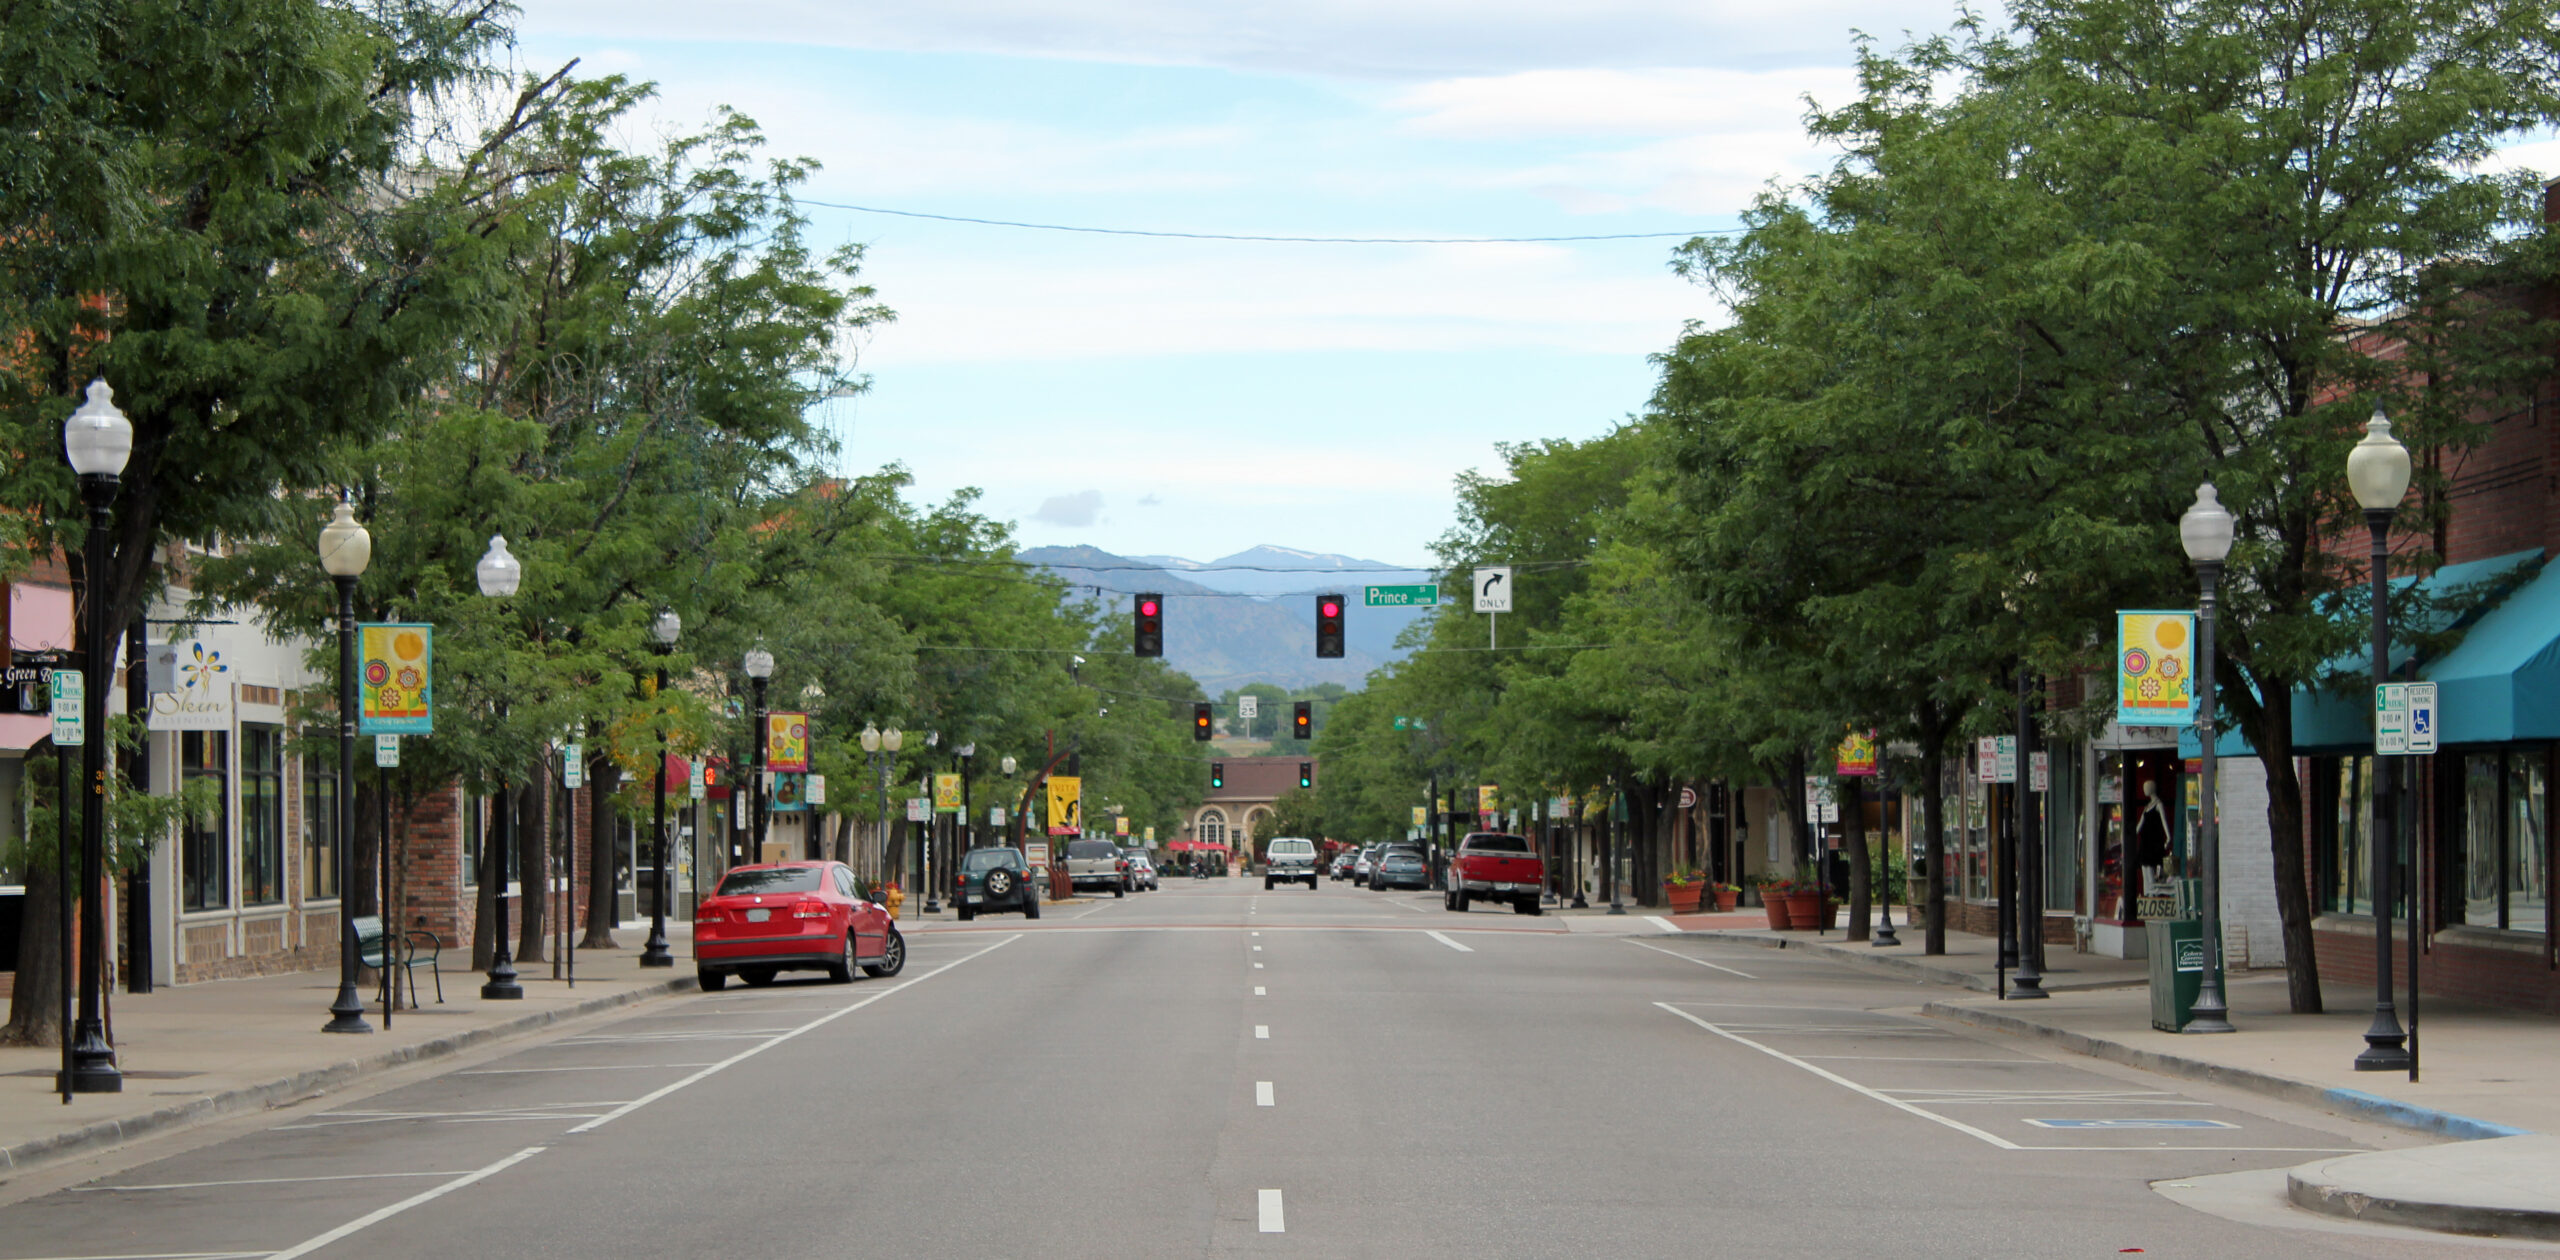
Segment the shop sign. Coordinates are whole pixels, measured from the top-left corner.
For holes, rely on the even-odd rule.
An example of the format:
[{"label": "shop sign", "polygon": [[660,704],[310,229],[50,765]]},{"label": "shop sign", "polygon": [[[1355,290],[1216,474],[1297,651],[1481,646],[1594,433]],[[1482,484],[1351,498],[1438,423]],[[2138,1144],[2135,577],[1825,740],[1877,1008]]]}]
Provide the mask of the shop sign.
[{"label": "shop sign", "polygon": [[[177,689],[152,695],[147,727],[154,731],[229,731],[234,724],[234,691],[229,666],[220,651],[197,639],[175,645]],[[368,733],[381,728],[365,726]]]},{"label": "shop sign", "polygon": [[1872,734],[1852,730],[1842,739],[1835,752],[1835,773],[1840,776],[1863,777],[1877,775],[1878,745]]}]

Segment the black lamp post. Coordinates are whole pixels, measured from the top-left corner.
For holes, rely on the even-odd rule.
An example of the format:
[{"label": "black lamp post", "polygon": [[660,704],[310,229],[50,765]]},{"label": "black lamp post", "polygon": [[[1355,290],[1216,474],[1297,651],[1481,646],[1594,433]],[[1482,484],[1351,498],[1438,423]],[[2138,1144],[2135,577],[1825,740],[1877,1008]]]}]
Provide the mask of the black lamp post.
[{"label": "black lamp post", "polygon": [[[2373,1019],[2364,1036],[2368,1046],[2353,1061],[2358,1071],[2404,1071],[2412,1062],[2393,1001],[2392,942],[2393,877],[2397,845],[2393,764],[2384,758],[2377,739],[2373,765],[2370,898],[2375,921],[2376,991]],[[2388,571],[2390,525],[2412,475],[2408,451],[2392,436],[2389,421],[2378,406],[2367,426],[2366,436],[2350,450],[2347,472],[2352,491],[2363,509],[2370,533],[2371,674],[2377,689],[2389,678]]]},{"label": "black lamp post", "polygon": [[[511,794],[502,775],[492,805],[491,843],[495,849],[491,896],[494,917],[490,968],[480,992],[483,1000],[520,1000],[525,996],[511,958],[508,905],[506,897],[514,830],[508,823],[511,813]],[[523,574],[520,562],[509,552],[503,536],[493,535],[488,549],[475,566],[475,577],[483,597],[500,599],[512,597],[520,587]],[[497,702],[496,715],[502,726],[508,709],[504,698]]]},{"label": "black lamp post", "polygon": [[[674,961],[666,934],[666,909],[671,890],[667,868],[666,801],[666,736],[662,713],[657,718],[658,733],[653,821],[655,848],[653,860],[651,931],[638,962],[642,968],[672,968]],[[656,667],[654,701],[661,704],[667,683],[666,656],[671,652],[681,632],[681,618],[672,610],[662,611],[652,623],[651,632],[659,662]]]},{"label": "black lamp post", "polygon": [[[105,881],[104,814],[107,690],[110,682],[113,645],[106,605],[106,536],[110,510],[133,445],[133,426],[114,404],[112,389],[101,379],[88,385],[85,402],[64,423],[65,451],[88,512],[84,562],[87,613],[82,628],[84,687],[83,767],[88,785],[82,805],[82,868],[79,903],[81,935],[78,1008],[69,1048],[67,1090],[76,1093],[121,1093],[123,1079],[104,1029],[103,1008],[106,933],[101,892]],[[58,875],[67,882],[73,877],[67,869]]]},{"label": "black lamp post", "polygon": [[2201,744],[2199,858],[2202,868],[2204,972],[2185,1032],[2202,1034],[2236,1032],[2229,1020],[2223,980],[2217,780],[2218,776],[2218,680],[2215,635],[2219,580],[2234,537],[2234,518],[2220,503],[2211,482],[2199,485],[2196,501],[2179,520],[2182,543],[2200,579],[2197,668],[2193,684],[2198,698],[2198,731]]},{"label": "black lamp post", "polygon": [[[938,834],[941,829],[939,809],[930,810],[924,825],[922,871],[925,884],[924,913],[939,913],[937,866],[935,858],[942,848]],[[931,757],[927,757],[921,787],[928,798],[933,797],[933,776],[929,769]],[[939,731],[930,731],[926,737],[926,748],[938,747]]]},{"label": "black lamp post", "polygon": [[890,849],[891,822],[889,817],[887,792],[889,787],[891,760],[903,745],[903,731],[893,726],[885,731],[867,723],[859,738],[861,746],[869,756],[877,778],[880,805],[879,834],[880,844],[879,865],[884,878]]},{"label": "black lamp post", "polygon": [[2030,780],[2032,721],[2030,710],[2030,674],[2022,663],[2017,676],[2015,710],[2016,773],[2011,786],[2015,804],[2012,888],[2017,902],[2011,916],[2015,937],[2018,963],[2006,997],[2013,1000],[2047,999],[2049,995],[2042,986],[2044,900],[2041,838],[2036,833]]},{"label": "black lamp post", "polygon": [[760,642],[744,654],[742,666],[751,683],[753,702],[752,748],[753,768],[753,845],[749,858],[751,862],[761,862],[767,835],[769,795],[766,787],[768,730],[766,703],[766,688],[775,664],[773,655]]},{"label": "black lamp post", "polygon": [[364,1004],[356,989],[358,943],[353,922],[354,890],[351,835],[353,830],[352,772],[356,727],[356,686],[357,656],[354,601],[356,585],[370,558],[370,534],[355,520],[351,503],[342,498],[319,539],[319,559],[336,586],[338,609],[338,751],[333,818],[335,861],[339,873],[340,983],[324,1033],[364,1034],[375,1031],[364,1017]]}]

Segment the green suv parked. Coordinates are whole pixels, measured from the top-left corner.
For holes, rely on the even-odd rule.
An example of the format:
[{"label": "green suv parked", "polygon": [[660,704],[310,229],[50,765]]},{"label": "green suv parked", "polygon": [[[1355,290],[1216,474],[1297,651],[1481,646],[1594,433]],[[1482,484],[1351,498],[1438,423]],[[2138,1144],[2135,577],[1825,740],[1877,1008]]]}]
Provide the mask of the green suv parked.
[{"label": "green suv parked", "polygon": [[958,920],[969,921],[979,913],[1019,911],[1032,920],[1040,916],[1040,895],[1022,851],[1008,847],[984,847],[964,851],[960,864],[960,884],[956,907]]}]

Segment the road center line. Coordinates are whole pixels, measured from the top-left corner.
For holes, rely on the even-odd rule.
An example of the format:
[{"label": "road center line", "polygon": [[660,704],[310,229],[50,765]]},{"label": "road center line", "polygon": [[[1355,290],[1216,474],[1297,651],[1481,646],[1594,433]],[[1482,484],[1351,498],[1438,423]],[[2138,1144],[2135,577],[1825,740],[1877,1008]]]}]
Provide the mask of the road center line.
[{"label": "road center line", "polygon": [[1272,1107],[1276,1105],[1273,1082],[1267,1081],[1258,1081],[1255,1086],[1256,1102],[1257,1107]]},{"label": "road center line", "polygon": [[2020,1150],[2020,1145],[1975,1127],[1916,1106],[1774,1048],[1735,1034],[1666,1002],[1656,1002],[1655,1005],[1716,1035],[1760,1052],[1812,1074],[1892,1107],[1962,1132],[2004,1150]]},{"label": "road center line", "polygon": [[1255,996],[1266,996],[1266,990],[1264,986],[1255,986],[1253,992]]},{"label": "road center line", "polygon": [[1474,952],[1471,946],[1460,943],[1438,931],[1432,930],[1425,934],[1454,950],[1461,952]]},{"label": "road center line", "polygon": [[544,1151],[545,1147],[536,1146],[527,1148],[419,1194],[364,1215],[294,1246],[274,1253],[268,1260],[295,1260],[397,1215],[495,1175]]},{"label": "road center line", "polygon": [[709,1067],[713,1064],[702,1062],[685,1063],[597,1065],[530,1068],[495,1068],[471,1069],[458,1072],[453,1075],[531,1074],[621,1070],[677,1069]]},{"label": "road center line", "polygon": [[1285,1233],[1282,1193],[1280,1189],[1261,1189],[1259,1193],[1259,1233]]},{"label": "road center line", "polygon": [[1662,948],[1627,938],[1626,943],[1743,978],[1756,979],[1755,975],[1693,957],[1687,954]]},{"label": "road center line", "polygon": [[875,1002],[926,981],[1020,939],[1017,934],[914,978],[864,998],[767,1040],[568,1130],[570,1134],[589,1132],[785,1042],[862,1009]]},{"label": "road center line", "polygon": [[[1260,952],[1263,950],[1263,946],[1259,945],[1255,945],[1251,947],[1253,952]],[[1254,934],[1258,936],[1259,932]]]},{"label": "road center line", "polygon": [[1255,1034],[1256,1039],[1269,1039],[1269,1027],[1266,1025],[1255,1025]]}]

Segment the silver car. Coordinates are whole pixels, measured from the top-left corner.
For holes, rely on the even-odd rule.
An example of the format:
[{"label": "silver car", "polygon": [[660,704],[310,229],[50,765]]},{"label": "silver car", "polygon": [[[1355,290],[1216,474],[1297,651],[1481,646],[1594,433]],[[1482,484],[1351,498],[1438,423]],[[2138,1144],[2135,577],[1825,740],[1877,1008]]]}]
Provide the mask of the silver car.
[{"label": "silver car", "polygon": [[1281,882],[1303,882],[1312,890],[1318,886],[1317,850],[1314,841],[1304,838],[1282,837],[1271,840],[1266,849],[1265,888],[1269,889]]}]

